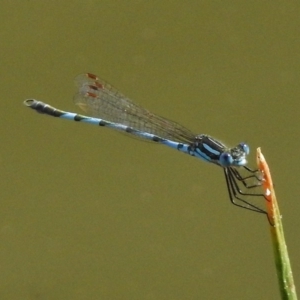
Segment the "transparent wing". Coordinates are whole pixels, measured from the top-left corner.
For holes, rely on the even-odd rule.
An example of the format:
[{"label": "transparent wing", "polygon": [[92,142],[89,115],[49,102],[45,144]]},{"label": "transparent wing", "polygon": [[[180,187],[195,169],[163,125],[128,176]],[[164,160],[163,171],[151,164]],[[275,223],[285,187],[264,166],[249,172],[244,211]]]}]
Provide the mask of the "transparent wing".
[{"label": "transparent wing", "polygon": [[74,79],[79,89],[78,93],[74,96],[74,102],[83,110],[93,117],[97,117],[108,121],[125,125],[137,130],[153,134],[163,138],[170,139],[179,142],[190,142],[194,140],[195,136],[192,132],[179,124],[154,114],[134,103],[128,98],[122,94],[116,89],[109,84],[90,73],[88,73],[79,75]]}]

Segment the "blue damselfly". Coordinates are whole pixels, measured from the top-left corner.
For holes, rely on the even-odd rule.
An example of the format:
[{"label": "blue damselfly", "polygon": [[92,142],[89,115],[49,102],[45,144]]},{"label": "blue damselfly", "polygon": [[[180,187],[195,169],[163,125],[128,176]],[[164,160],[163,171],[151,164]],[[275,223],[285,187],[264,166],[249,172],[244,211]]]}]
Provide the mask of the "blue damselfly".
[{"label": "blue damselfly", "polygon": [[[261,175],[259,171],[250,169],[247,165],[247,156],[250,150],[246,143],[240,143],[231,149],[222,143],[209,135],[203,134],[196,135],[189,130],[179,124],[154,114],[134,103],[109,84],[90,73],[78,75],[75,79],[79,90],[74,99],[75,103],[90,116],[87,116],[61,110],[40,101],[33,99],[28,99],[24,101],[25,105],[41,113],[60,118],[116,129],[153,142],[164,145],[222,167],[225,175],[230,201],[237,206],[260,213],[267,214],[264,210],[248,201],[249,197],[265,197],[260,193],[252,193],[251,190],[261,185]],[[242,175],[242,171],[247,175]]]}]

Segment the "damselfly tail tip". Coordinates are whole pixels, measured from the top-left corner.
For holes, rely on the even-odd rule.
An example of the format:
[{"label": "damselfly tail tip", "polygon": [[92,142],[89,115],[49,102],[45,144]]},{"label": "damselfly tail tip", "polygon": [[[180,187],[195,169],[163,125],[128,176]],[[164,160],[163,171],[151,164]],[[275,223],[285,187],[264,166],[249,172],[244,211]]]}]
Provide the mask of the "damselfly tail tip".
[{"label": "damselfly tail tip", "polygon": [[22,103],[26,106],[34,110],[39,113],[45,113],[44,111],[47,106],[48,108],[48,105],[40,101],[38,101],[34,99],[27,99]]},{"label": "damselfly tail tip", "polygon": [[32,107],[32,105],[37,101],[33,99],[26,99],[23,103],[24,105],[28,107]]}]

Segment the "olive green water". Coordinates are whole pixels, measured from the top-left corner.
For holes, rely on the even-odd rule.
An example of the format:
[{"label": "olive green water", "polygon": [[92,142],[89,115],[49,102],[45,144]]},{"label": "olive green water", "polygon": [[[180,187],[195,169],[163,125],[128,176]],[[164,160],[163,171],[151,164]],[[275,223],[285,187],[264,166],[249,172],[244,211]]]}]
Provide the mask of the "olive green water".
[{"label": "olive green water", "polygon": [[78,111],[71,101],[74,93],[73,77],[84,72],[95,73],[119,88],[126,95],[152,111],[181,123],[197,133],[208,133],[231,145],[245,140],[251,146],[253,163],[255,148],[261,146],[272,170],[283,217],[296,284],[300,281],[299,234],[300,222],[299,149],[300,41],[299,36],[300,4],[296,2],[260,2],[191,1],[185,4],[181,1],[15,1],[2,3],[0,12],[1,102],[0,194],[1,198],[0,221],[0,299],[147,299],[279,299],[279,295],[267,220],[263,216],[234,207],[229,201],[221,169],[163,147],[140,142],[109,130],[52,118],[34,113],[22,104],[24,99],[34,97],[66,110]]}]

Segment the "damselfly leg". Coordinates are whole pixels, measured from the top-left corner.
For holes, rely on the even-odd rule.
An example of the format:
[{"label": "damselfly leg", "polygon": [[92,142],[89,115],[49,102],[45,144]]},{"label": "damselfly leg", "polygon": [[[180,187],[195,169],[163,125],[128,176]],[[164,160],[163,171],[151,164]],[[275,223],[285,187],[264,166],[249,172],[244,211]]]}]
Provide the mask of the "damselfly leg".
[{"label": "damselfly leg", "polygon": [[260,213],[267,214],[268,213],[264,210],[244,199],[243,196],[254,197],[262,197],[266,199],[263,193],[252,193],[248,190],[256,188],[262,186],[262,179],[259,175],[259,170],[253,170],[245,166],[243,167],[249,174],[243,177],[237,169],[238,168],[230,167],[224,168],[224,172],[230,200],[234,205],[250,210]]}]

